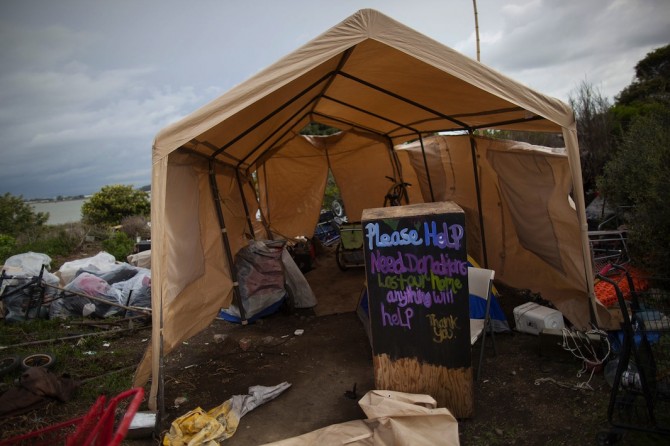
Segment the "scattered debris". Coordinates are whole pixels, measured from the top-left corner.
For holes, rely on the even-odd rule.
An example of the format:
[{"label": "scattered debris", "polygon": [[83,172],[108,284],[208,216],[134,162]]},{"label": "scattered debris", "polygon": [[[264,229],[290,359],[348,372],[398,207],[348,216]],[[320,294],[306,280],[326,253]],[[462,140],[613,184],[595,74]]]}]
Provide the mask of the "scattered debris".
[{"label": "scattered debris", "polygon": [[[170,446],[196,443],[201,444],[215,444],[232,436],[236,431],[242,416],[259,406],[277,397],[292,385],[290,383],[284,382],[276,386],[271,387],[261,386],[250,386],[248,395],[235,395],[220,405],[206,412],[199,407],[185,414],[173,421],[169,431],[163,439],[163,445]],[[177,403],[175,399],[175,407],[178,407]]]},{"label": "scattered debris", "polygon": [[245,338],[247,337],[240,339],[239,344],[240,348],[244,351],[246,351],[251,347],[252,341],[250,338]]},{"label": "scattered debris", "polygon": [[300,336],[304,334],[304,330],[302,329],[296,329],[294,333],[295,336]]},{"label": "scattered debris", "polygon": [[155,427],[157,416],[157,414],[153,412],[142,411],[136,413],[131,422],[128,431],[127,438],[132,439],[143,438],[151,436]]},{"label": "scattered debris", "polygon": [[352,390],[345,391],[345,395],[347,398],[355,400],[359,398],[358,397],[356,390],[357,383],[354,383]]},{"label": "scattered debris", "polygon": [[174,401],[174,406],[175,408],[179,408],[180,406],[188,401],[188,398],[181,396],[182,397],[177,397]]},{"label": "scattered debris", "polygon": [[219,343],[221,343],[225,341],[228,335],[226,334],[216,334],[213,336],[214,342]]}]

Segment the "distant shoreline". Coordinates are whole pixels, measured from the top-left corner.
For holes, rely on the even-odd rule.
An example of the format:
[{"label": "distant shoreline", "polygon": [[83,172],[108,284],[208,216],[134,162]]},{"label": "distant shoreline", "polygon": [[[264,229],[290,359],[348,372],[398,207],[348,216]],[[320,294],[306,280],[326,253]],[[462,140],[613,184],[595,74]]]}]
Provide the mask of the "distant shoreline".
[{"label": "distant shoreline", "polygon": [[23,202],[33,204],[36,203],[54,203],[70,201],[81,200],[85,200],[91,197],[91,195],[79,195],[81,196],[76,196],[57,198],[50,199],[46,198],[41,198],[25,200]]}]

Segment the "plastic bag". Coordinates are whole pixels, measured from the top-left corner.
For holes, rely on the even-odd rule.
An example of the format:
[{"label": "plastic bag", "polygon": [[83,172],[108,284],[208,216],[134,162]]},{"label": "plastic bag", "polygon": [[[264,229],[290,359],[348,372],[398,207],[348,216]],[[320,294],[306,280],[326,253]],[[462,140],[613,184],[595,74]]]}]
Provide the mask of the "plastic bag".
[{"label": "plastic bag", "polygon": [[139,270],[138,268],[126,263],[119,263],[114,265],[106,271],[101,271],[96,268],[89,271],[85,269],[78,271],[77,275],[81,272],[88,272],[102,279],[111,285],[121,282],[127,281],[136,275]]},{"label": "plastic bag", "polygon": [[[46,308],[43,313],[41,307],[43,300],[47,300],[55,294],[56,290],[44,284],[55,286],[60,285],[60,278],[46,270],[51,262],[51,258],[45,254],[29,252],[10,256],[6,261],[4,266],[5,274],[13,277],[3,280],[0,290],[6,313],[5,317],[7,321],[15,322],[46,316]],[[41,272],[43,284],[38,280]]]},{"label": "plastic bag", "polygon": [[[49,314],[50,318],[59,317],[63,318],[83,315],[86,304],[91,304],[95,305],[95,310],[92,314],[98,317],[104,318],[113,316],[119,314],[123,309],[116,306],[106,304],[97,300],[93,300],[79,295],[74,295],[65,293],[65,296],[53,302],[50,307]],[[84,272],[80,274],[71,282],[64,287],[67,290],[103,299],[118,304],[122,304],[122,292],[114,288],[101,278],[89,273]],[[90,306],[86,308],[86,312],[90,314]]]},{"label": "plastic bag", "polygon": [[293,298],[293,308],[311,308],[316,306],[317,302],[316,298],[308,282],[288,251],[289,250],[284,249],[281,257],[285,272],[286,286],[290,291]]},{"label": "plastic bag", "polygon": [[[151,308],[151,271],[144,268],[132,267],[136,270],[136,274],[131,278],[125,281],[113,284],[112,287],[119,291],[121,294],[122,303],[127,306],[147,308]],[[126,316],[135,316],[136,312],[129,312]]]},{"label": "plastic bag", "polygon": [[[286,294],[284,286],[284,271],[282,261],[282,255],[284,242],[268,241],[251,241],[248,246],[241,249],[235,257],[235,264],[239,286],[239,291],[246,318],[250,319],[255,315],[283,300]],[[233,304],[228,308],[221,311],[239,319],[240,313],[237,305]]]},{"label": "plastic bag", "polygon": [[232,437],[238,428],[240,419],[251,410],[277,397],[291,386],[287,381],[273,387],[261,386],[250,386],[248,395],[235,395],[220,405],[206,412],[199,407],[183,415],[172,422],[170,429],[163,439],[163,446],[176,446],[196,444],[218,445],[222,441]]},{"label": "plastic bag", "polygon": [[[46,254],[30,252],[10,256],[5,262],[6,274],[27,278],[39,275],[42,270],[42,265],[46,266],[41,276],[47,284],[53,285],[57,285],[61,282],[57,276],[48,271],[52,259]],[[23,281],[19,279],[7,279],[3,281],[3,286],[16,285]]]},{"label": "plastic bag", "polygon": [[95,271],[99,273],[110,271],[115,267],[116,261],[114,256],[106,252],[102,251],[92,257],[72,261],[64,263],[57,272],[64,284],[69,284],[75,277],[78,271],[81,270]]}]

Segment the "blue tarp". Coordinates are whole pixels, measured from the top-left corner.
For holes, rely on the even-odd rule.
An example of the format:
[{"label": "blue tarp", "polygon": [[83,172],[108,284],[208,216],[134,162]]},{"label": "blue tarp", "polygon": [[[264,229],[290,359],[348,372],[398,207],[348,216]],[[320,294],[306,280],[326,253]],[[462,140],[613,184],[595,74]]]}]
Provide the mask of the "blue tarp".
[{"label": "blue tarp", "polygon": [[[495,294],[492,291],[490,313],[491,321],[494,332],[509,332],[510,330],[508,322]],[[478,296],[471,295],[469,296],[470,310],[470,319],[484,319],[486,305],[486,301]]]}]

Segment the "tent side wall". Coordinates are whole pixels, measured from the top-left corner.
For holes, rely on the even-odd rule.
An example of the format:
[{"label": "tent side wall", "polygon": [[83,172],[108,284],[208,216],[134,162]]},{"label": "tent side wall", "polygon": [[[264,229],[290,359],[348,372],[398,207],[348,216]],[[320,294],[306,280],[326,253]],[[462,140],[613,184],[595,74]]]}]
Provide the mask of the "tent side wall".
[{"label": "tent side wall", "polygon": [[[150,368],[152,376],[159,376],[160,356],[153,352],[168,353],[183,340],[195,335],[207,327],[218,314],[221,308],[229,305],[232,299],[233,282],[231,278],[231,271],[227,262],[209,180],[209,169],[207,161],[203,157],[176,152],[171,155],[154,163],[152,181],[152,293],[152,338],[152,343],[137,371],[134,379],[135,385],[143,385],[148,380]],[[235,252],[243,246],[248,236],[247,219],[241,199],[235,171],[230,167],[216,166],[216,176],[231,247]],[[156,385],[152,385],[150,402],[155,410]]]},{"label": "tent side wall", "polygon": [[[573,187],[573,174],[568,154],[564,152],[553,153],[527,144],[476,137],[475,141],[477,156],[484,229],[489,267],[496,270],[496,278],[510,286],[531,289],[551,301],[577,327],[588,328],[590,322],[588,282],[585,272],[590,265],[584,256],[578,212],[571,205],[568,197]],[[483,261],[483,242],[480,235],[479,216],[468,136],[425,138],[424,147],[430,160],[440,156],[440,163],[431,165],[431,178],[439,178],[432,184],[437,199],[456,201],[466,212],[468,252],[479,262]],[[421,161],[420,145],[415,142],[399,148],[411,153],[411,166],[415,169],[422,185],[428,182]],[[597,309],[603,319],[609,317],[602,307]],[[422,186],[425,197],[427,186]]]},{"label": "tent side wall", "polygon": [[322,153],[318,150],[303,137],[298,137],[286,144],[271,158],[261,165],[258,171],[258,186],[262,211],[273,233],[286,239],[300,236],[312,237],[318,220],[328,173],[328,163]]}]

